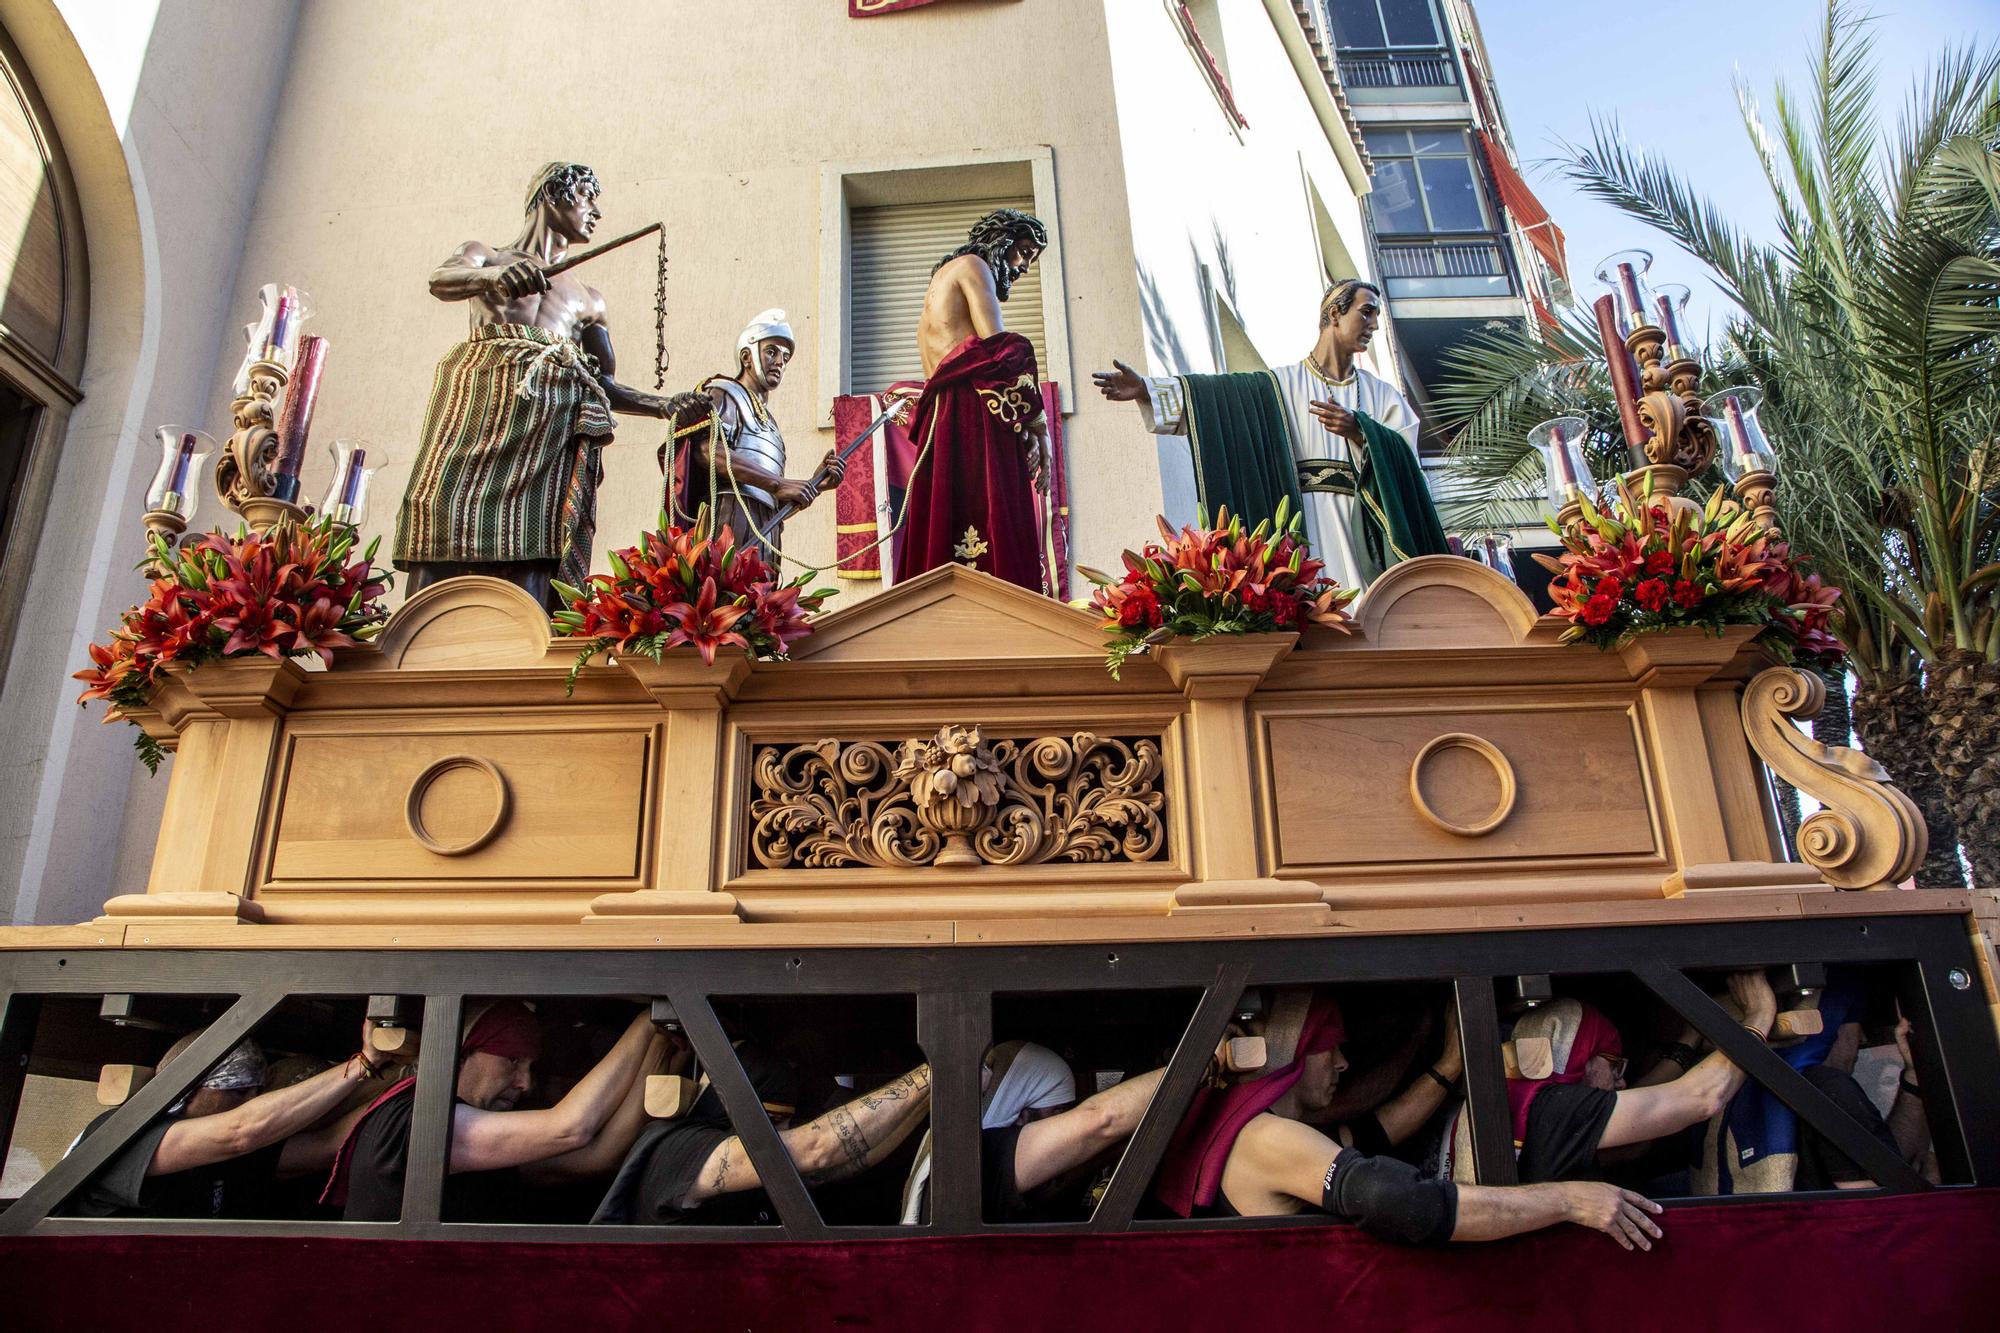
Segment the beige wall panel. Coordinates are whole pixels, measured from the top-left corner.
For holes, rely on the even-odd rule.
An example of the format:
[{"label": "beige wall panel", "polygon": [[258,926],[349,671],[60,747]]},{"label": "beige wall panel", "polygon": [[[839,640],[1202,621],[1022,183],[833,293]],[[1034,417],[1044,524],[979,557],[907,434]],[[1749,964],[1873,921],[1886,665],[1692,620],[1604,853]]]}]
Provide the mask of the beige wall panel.
[{"label": "beige wall panel", "polygon": [[[528,881],[637,880],[650,805],[652,727],[611,730],[568,728],[510,732],[359,730],[293,736],[280,780],[282,793],[266,887],[365,886],[371,881]],[[498,770],[507,786],[509,810],[491,842],[464,855],[441,855],[420,845],[405,824],[405,804],[419,778],[438,761],[457,754],[485,760]],[[478,837],[498,808],[493,781],[487,773],[463,767],[439,774],[421,799],[425,830],[440,844],[456,847]]]},{"label": "beige wall panel", "polygon": [[[1650,853],[1655,844],[1645,776],[1630,710],[1620,707],[1563,711],[1432,711],[1345,716],[1266,716],[1265,723],[1273,784],[1278,858],[1281,868],[1448,861],[1537,859]],[[1420,751],[1437,737],[1456,732],[1475,736],[1493,745],[1513,769],[1516,791],[1512,812],[1489,833],[1470,837],[1448,833],[1421,813],[1411,795],[1411,772]],[[1422,792],[1439,818],[1470,826],[1488,817],[1502,801],[1502,782],[1491,762],[1470,750],[1454,746],[1437,751],[1422,767]]]}]

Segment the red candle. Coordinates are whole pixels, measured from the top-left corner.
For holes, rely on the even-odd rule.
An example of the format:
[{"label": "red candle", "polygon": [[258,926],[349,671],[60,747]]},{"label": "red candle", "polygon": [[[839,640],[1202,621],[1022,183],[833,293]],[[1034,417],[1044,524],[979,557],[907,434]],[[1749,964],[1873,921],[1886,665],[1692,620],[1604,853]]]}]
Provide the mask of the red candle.
[{"label": "red candle", "polygon": [[1672,299],[1666,294],[1657,294],[1655,299],[1661,322],[1661,328],[1665,331],[1667,342],[1677,349],[1683,345],[1674,312]]},{"label": "red candle", "polygon": [[1748,435],[1747,426],[1737,399],[1732,395],[1724,399],[1725,418],[1730,435],[1734,454],[1740,459],[1755,459],[1756,452]]},{"label": "red candle", "polygon": [[315,335],[308,335],[301,339],[297,361],[289,381],[277,425],[278,449],[274,463],[273,494],[278,498],[295,502],[298,493],[299,479],[323,369],[327,338]]},{"label": "red candle", "polygon": [[1634,449],[1640,448],[1651,439],[1651,432],[1641,421],[1638,411],[1638,376],[1636,367],[1619,331],[1615,297],[1607,293],[1593,303],[1601,341],[1620,412],[1622,428],[1628,443]]},{"label": "red candle", "polygon": [[1617,267],[1620,289],[1623,294],[1630,328],[1636,328],[1643,324],[1646,317],[1639,291],[1636,270],[1632,264],[1621,262]]},{"label": "red candle", "polygon": [[1577,487],[1580,483],[1568,451],[1568,443],[1563,434],[1560,426],[1551,425],[1549,437],[1550,454],[1557,484]]}]

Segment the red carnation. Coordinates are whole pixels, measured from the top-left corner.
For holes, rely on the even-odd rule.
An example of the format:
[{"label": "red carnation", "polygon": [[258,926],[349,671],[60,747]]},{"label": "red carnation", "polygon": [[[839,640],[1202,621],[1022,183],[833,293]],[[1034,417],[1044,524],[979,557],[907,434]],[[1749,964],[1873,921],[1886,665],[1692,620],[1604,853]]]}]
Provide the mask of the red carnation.
[{"label": "red carnation", "polygon": [[1644,573],[1656,576],[1670,574],[1673,570],[1675,561],[1671,551],[1659,550],[1647,554],[1644,563]]},{"label": "red carnation", "polygon": [[1122,602],[1119,613],[1119,624],[1126,628],[1154,628],[1162,623],[1161,607],[1157,596],[1150,587],[1136,586],[1130,588]]},{"label": "red carnation", "polygon": [[1702,593],[1698,584],[1691,580],[1681,579],[1674,583],[1672,595],[1675,604],[1684,609],[1692,608],[1702,600]]},{"label": "red carnation", "polygon": [[1668,587],[1664,580],[1659,578],[1649,578],[1640,582],[1634,589],[1634,598],[1641,607],[1650,612],[1661,611],[1668,598]]},{"label": "red carnation", "polygon": [[1608,622],[1616,611],[1617,598],[1600,593],[1588,599],[1583,608],[1582,617],[1587,625],[1600,626]]},{"label": "red carnation", "polygon": [[1623,594],[1623,586],[1618,578],[1607,576],[1599,580],[1594,591],[1594,598],[1608,598],[1615,603]]},{"label": "red carnation", "polygon": [[1301,605],[1299,599],[1291,593],[1280,591],[1269,594],[1269,611],[1281,629],[1301,627]]}]

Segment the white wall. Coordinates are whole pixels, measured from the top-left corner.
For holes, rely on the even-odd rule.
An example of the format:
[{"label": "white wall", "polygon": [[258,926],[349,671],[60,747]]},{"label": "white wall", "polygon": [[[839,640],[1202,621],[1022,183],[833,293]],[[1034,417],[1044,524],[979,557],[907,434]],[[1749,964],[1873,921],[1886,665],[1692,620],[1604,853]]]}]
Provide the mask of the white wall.
[{"label": "white wall", "polygon": [[[1313,183],[1350,258],[1361,267],[1371,264],[1359,202],[1267,7],[1258,0],[1223,0],[1197,9],[1198,18],[1219,17],[1221,53],[1235,100],[1250,126],[1235,132],[1164,4],[1156,0],[1105,0],[1137,275],[1143,308],[1144,346],[1130,348],[1124,359],[1155,374],[1215,372],[1201,272],[1205,264],[1267,365],[1300,359],[1315,342],[1323,273],[1307,179]],[[1192,468],[1185,440],[1161,438],[1157,450],[1171,519],[1192,519],[1195,503]],[[1219,34],[1203,32],[1213,49]]]},{"label": "white wall", "polygon": [[[279,2],[226,6],[187,0],[0,0],[0,14],[43,94],[77,180],[90,264],[91,304],[82,400],[71,419],[13,653],[0,692],[0,912],[19,922],[87,919],[117,887],[140,888],[164,785],[135,768],[127,727],[104,727],[73,703],[85,650],[140,593],[141,498],[151,471],[151,430],[167,421],[216,423],[210,391],[250,200],[257,186],[270,119],[290,47],[296,5]],[[128,821],[136,829],[130,858],[119,860]]]}]

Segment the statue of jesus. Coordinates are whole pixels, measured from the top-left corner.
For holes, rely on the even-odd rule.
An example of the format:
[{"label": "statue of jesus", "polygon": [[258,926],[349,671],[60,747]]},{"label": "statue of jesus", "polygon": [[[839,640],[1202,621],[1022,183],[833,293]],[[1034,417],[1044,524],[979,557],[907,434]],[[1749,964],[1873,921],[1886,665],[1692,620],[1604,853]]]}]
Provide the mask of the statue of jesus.
[{"label": "statue of jesus", "polygon": [[1034,348],[1023,335],[1005,330],[1000,307],[1047,245],[1047,231],[1036,217],[1005,207],[980,219],[969,231],[968,243],[938,262],[927,291],[917,333],[927,379],[908,430],[919,455],[909,481],[906,528],[895,572],[900,582],[956,559],[1036,592],[1046,591],[1036,491],[1046,483],[1047,437]]},{"label": "statue of jesus", "polygon": [[1139,402],[1150,431],[1188,436],[1193,450],[1198,494],[1211,519],[1222,506],[1251,526],[1272,517],[1280,500],[1290,498],[1294,512],[1303,512],[1310,550],[1343,587],[1362,589],[1391,563],[1420,555],[1450,552],[1415,451],[1420,419],[1397,388],[1355,362],[1377,333],[1381,312],[1380,292],[1371,284],[1352,278],[1336,282],[1321,298],[1319,339],[1305,359],[1272,371],[1146,378],[1118,360],[1114,372],[1096,372],[1092,378],[1107,400]]},{"label": "statue of jesus", "polygon": [[569,273],[552,276],[543,271],[591,236],[601,218],[598,180],[588,165],[554,162],[539,171],[526,196],[524,228],[504,247],[468,240],[430,276],[430,292],[439,300],[468,302],[471,335],[448,352],[437,367],[418,452],[400,509],[393,559],[410,574],[411,592],[447,577],[479,573],[512,581],[549,606],[554,577],[580,587],[590,569],[602,448],[612,441],[614,411],[666,419],[681,403],[619,383],[604,296]]}]

